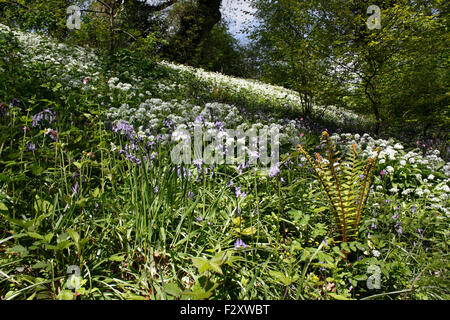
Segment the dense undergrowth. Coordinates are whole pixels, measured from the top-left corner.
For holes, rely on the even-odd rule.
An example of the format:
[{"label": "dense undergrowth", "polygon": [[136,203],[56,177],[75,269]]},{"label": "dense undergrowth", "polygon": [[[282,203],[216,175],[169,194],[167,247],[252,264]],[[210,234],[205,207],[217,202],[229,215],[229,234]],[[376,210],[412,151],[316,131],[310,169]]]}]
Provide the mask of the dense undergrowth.
[{"label": "dense undergrowth", "polygon": [[[295,93],[281,88],[166,63],[158,63],[127,55],[112,58],[102,57],[86,50],[56,43],[36,35],[10,31],[0,24],[0,299],[403,299],[448,299],[449,190],[450,164],[441,159],[438,151],[422,145],[415,149],[407,148],[395,140],[374,139],[368,134],[344,133],[355,127],[362,133],[371,126],[371,121],[344,110],[316,107],[314,114],[321,122],[304,119],[298,114]],[[324,155],[317,133],[327,129],[343,153],[354,143],[363,160],[372,157],[375,148],[381,148],[372,188],[355,240],[343,243],[338,239],[326,197],[304,156],[295,151],[296,144]],[[196,124],[215,135],[222,134],[226,128],[279,130],[281,162],[270,168],[246,165],[209,165],[199,162],[189,165],[176,165],[170,160],[171,137],[176,129],[192,130]],[[78,271],[79,278],[69,277]]]}]

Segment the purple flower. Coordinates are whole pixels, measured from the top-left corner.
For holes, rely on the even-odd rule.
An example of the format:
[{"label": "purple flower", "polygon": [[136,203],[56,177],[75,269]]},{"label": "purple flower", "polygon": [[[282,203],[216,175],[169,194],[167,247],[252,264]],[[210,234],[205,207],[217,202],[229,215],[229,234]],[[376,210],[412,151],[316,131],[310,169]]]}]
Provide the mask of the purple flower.
[{"label": "purple flower", "polygon": [[398,235],[401,235],[402,233],[402,228],[400,225],[399,228],[397,230]]},{"label": "purple flower", "polygon": [[411,209],[412,213],[415,214],[417,210],[416,211],[416,206],[414,203]]},{"label": "purple flower", "polygon": [[57,139],[58,133],[57,131],[50,128],[49,128],[45,131],[45,135],[47,135],[54,141],[58,140]]},{"label": "purple flower", "polygon": [[25,152],[33,151],[33,153],[36,149],[36,145],[32,142],[30,142],[26,144],[25,148]]},{"label": "purple flower", "polygon": [[381,170],[380,175],[382,176],[386,174],[386,170],[382,169],[384,170]]},{"label": "purple flower", "polygon": [[269,173],[269,177],[272,178],[276,176],[280,173],[279,165],[280,165],[278,162],[277,164],[271,167]]},{"label": "purple flower", "polygon": [[[327,269],[324,267],[320,267],[321,272],[322,271],[325,271]],[[320,264],[324,264],[326,262],[321,261],[317,262]]]},{"label": "purple flower", "polygon": [[241,192],[241,187],[236,187],[235,190],[235,194],[237,198],[242,197],[240,198],[244,198],[246,197],[246,193],[242,191]]},{"label": "purple flower", "polygon": [[141,165],[141,163],[142,161],[138,158],[132,154],[127,154],[126,159],[131,161],[139,165]]},{"label": "purple flower", "polygon": [[198,222],[202,222],[204,220],[199,216],[197,216],[196,219]]},{"label": "purple flower", "polygon": [[130,151],[137,151],[138,149],[137,145],[134,143],[130,144],[126,144],[125,146],[125,150],[126,149]]},{"label": "purple flower", "polygon": [[79,185],[77,181],[73,187],[72,186],[73,195],[76,195],[78,193]]},{"label": "purple flower", "polygon": [[53,111],[49,109],[46,109],[42,111],[33,116],[33,120],[32,125],[34,127],[36,127],[44,120],[48,121],[49,125],[50,124],[56,119],[56,115]]},{"label": "purple flower", "polygon": [[245,169],[249,166],[245,163],[240,163],[237,168],[239,172],[239,176],[241,173],[242,175],[243,169]]},{"label": "purple flower", "polygon": [[166,135],[161,134],[157,134],[156,139],[158,141],[162,141],[166,140],[167,136],[166,138]]},{"label": "purple flower", "polygon": [[154,193],[157,194],[159,192],[159,188],[157,185],[154,189]]},{"label": "purple flower", "polygon": [[10,102],[10,108],[18,107],[20,103],[20,101],[15,98],[13,98]]},{"label": "purple flower", "polygon": [[371,229],[373,230],[377,228],[376,224],[373,222],[372,221]]},{"label": "purple flower", "polygon": [[121,120],[113,126],[112,131],[116,133],[120,133],[120,134],[124,135],[130,139],[133,139],[135,136],[135,131],[133,126],[127,121]]},{"label": "purple flower", "polygon": [[242,239],[237,239],[234,245],[234,249],[237,250],[240,248],[245,248],[243,249],[247,248],[247,246],[243,241]]},{"label": "purple flower", "polygon": [[215,126],[218,130],[223,131],[224,129],[224,124],[222,122],[218,121],[216,121],[215,124]]},{"label": "purple flower", "polygon": [[158,152],[153,152],[155,153],[152,153],[151,157],[150,155],[150,160],[154,160],[158,155]]},{"label": "purple flower", "polygon": [[424,230],[420,228],[419,227],[418,232],[420,235],[421,236],[423,236],[423,232]]},{"label": "purple flower", "polygon": [[198,170],[201,170],[202,168],[203,161],[200,159],[194,159],[193,161],[193,165],[197,167]]},{"label": "purple flower", "polygon": [[197,122],[198,123],[203,121],[204,119],[203,115],[200,115],[195,118],[195,122]]},{"label": "purple flower", "polygon": [[164,125],[169,129],[173,129],[174,127],[173,122],[172,120],[167,118],[168,119],[164,119],[163,121],[163,125]]}]

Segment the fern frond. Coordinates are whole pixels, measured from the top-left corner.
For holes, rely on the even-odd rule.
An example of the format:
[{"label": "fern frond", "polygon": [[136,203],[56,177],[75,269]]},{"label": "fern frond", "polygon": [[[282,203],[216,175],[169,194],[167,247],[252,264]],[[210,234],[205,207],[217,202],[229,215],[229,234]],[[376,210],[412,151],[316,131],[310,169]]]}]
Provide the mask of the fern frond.
[{"label": "fern frond", "polygon": [[365,206],[370,193],[380,149],[377,149],[377,153],[374,159],[370,158],[365,162],[361,160],[357,151],[356,144],[353,144],[351,150],[347,151],[344,159],[340,156],[341,154],[329,137],[328,132],[323,132],[321,138],[326,147],[326,157],[323,159],[319,153],[315,153],[315,160],[313,160],[301,145],[298,146],[301,152],[306,158],[309,164],[315,173],[328,199],[329,204],[335,220],[336,227],[343,242],[347,242],[351,239],[357,236],[359,224],[361,220],[363,210]]}]

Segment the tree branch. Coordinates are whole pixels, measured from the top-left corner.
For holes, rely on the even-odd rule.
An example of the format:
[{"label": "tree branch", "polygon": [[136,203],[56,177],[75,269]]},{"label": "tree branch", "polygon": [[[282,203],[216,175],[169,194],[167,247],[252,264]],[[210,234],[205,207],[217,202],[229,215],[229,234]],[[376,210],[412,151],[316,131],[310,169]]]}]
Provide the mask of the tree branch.
[{"label": "tree branch", "polygon": [[138,1],[139,2],[149,7],[149,9],[151,12],[155,12],[163,10],[169,7],[179,1],[177,0],[168,0],[170,1],[157,5],[149,5],[144,2]]}]

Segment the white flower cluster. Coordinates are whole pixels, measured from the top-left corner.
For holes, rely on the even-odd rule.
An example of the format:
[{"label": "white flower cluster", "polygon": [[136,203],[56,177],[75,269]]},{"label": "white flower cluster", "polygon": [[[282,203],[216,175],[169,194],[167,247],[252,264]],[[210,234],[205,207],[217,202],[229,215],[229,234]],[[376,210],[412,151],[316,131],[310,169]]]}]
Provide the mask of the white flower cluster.
[{"label": "white flower cluster", "polygon": [[[212,88],[219,86],[225,89],[235,95],[240,97],[245,96],[249,100],[259,99],[270,103],[274,106],[280,106],[289,109],[298,109],[301,104],[300,96],[297,92],[281,87],[271,85],[254,80],[242,79],[224,75],[219,73],[206,71],[202,69],[172,63],[163,61],[161,64],[171,69],[187,73],[192,75],[199,81],[207,84]],[[314,106],[312,111],[314,115],[319,115],[323,119],[337,123],[366,126],[370,126],[374,121],[368,117],[363,117],[350,111],[332,106],[323,107],[319,106]]]},{"label": "white flower cluster", "polygon": [[108,82],[109,89],[112,90],[118,89],[118,90],[122,91],[127,92],[134,86],[130,85],[132,84],[119,82],[119,79],[116,77],[112,77]]},{"label": "white flower cluster", "polygon": [[[439,151],[435,150],[429,151],[425,156],[418,150],[405,152],[403,145],[399,143],[395,143],[393,139],[386,140],[380,139],[373,139],[368,133],[361,136],[357,134],[353,135],[348,133],[344,134],[335,134],[330,137],[346,151],[354,142],[363,157],[374,157],[376,154],[376,148],[380,146],[379,163],[384,166],[384,175],[393,175],[396,171],[403,172],[408,165],[412,170],[408,172],[422,172],[406,175],[403,178],[410,180],[410,186],[401,190],[397,185],[393,187],[388,191],[394,194],[400,192],[402,197],[415,196],[424,199],[428,204],[428,209],[437,210],[450,216],[450,210],[448,210],[448,194],[450,190],[450,163],[446,163],[443,159],[439,157]],[[423,175],[423,169],[439,172],[446,178],[437,179],[436,175],[430,174]],[[383,189],[381,177],[376,177],[375,182],[375,190],[382,192]],[[418,182],[412,183],[413,178]]]},{"label": "white flower cluster", "polygon": [[48,70],[52,77],[56,80],[69,87],[82,87],[82,79],[88,77],[92,79],[98,76],[97,70],[98,62],[98,57],[91,51],[87,49],[71,46],[55,42],[45,37],[40,36],[34,33],[29,33],[17,31],[13,31],[8,27],[0,24],[0,32],[6,32],[11,31],[17,39],[19,43],[21,51],[19,55],[24,62],[24,66],[28,67],[32,67],[37,64],[42,66],[44,70]]},{"label": "white flower cluster", "polygon": [[[401,168],[410,165],[414,168],[416,168],[420,165],[426,165],[432,170],[436,170],[445,163],[443,159],[439,157],[439,150],[434,150],[428,153],[424,156],[417,150],[406,153],[403,151],[404,147],[401,143],[396,143],[393,138],[388,140],[380,139],[374,139],[368,133],[361,136],[358,134],[353,135],[349,133],[345,133],[343,134],[334,134],[330,137],[345,149],[349,148],[354,142],[357,146],[357,150],[361,152],[361,156],[366,157],[374,157],[377,153],[376,148],[380,147],[379,160],[380,164],[395,162],[397,168]],[[450,163],[448,163],[440,170],[448,177],[450,177]],[[389,172],[392,167],[389,166],[385,169]]]},{"label": "white flower cluster", "polygon": [[127,104],[123,104],[120,108],[110,108],[106,114],[109,119],[114,121],[119,120],[125,120],[134,125],[138,128],[138,133],[143,136],[152,141],[155,139],[155,135],[164,133],[178,129],[186,129],[192,132],[195,126],[201,126],[210,136],[223,135],[224,130],[229,129],[238,129],[244,131],[251,129],[262,131],[278,130],[280,132],[279,139],[285,143],[291,142],[289,132],[298,139],[298,132],[294,133],[296,129],[296,122],[292,121],[284,125],[277,123],[262,121],[251,123],[245,119],[237,108],[232,105],[216,103],[207,103],[203,108],[199,106],[193,105],[185,101],[180,102],[173,100],[169,102],[165,102],[160,99],[151,98],[137,106],[131,106]]}]

